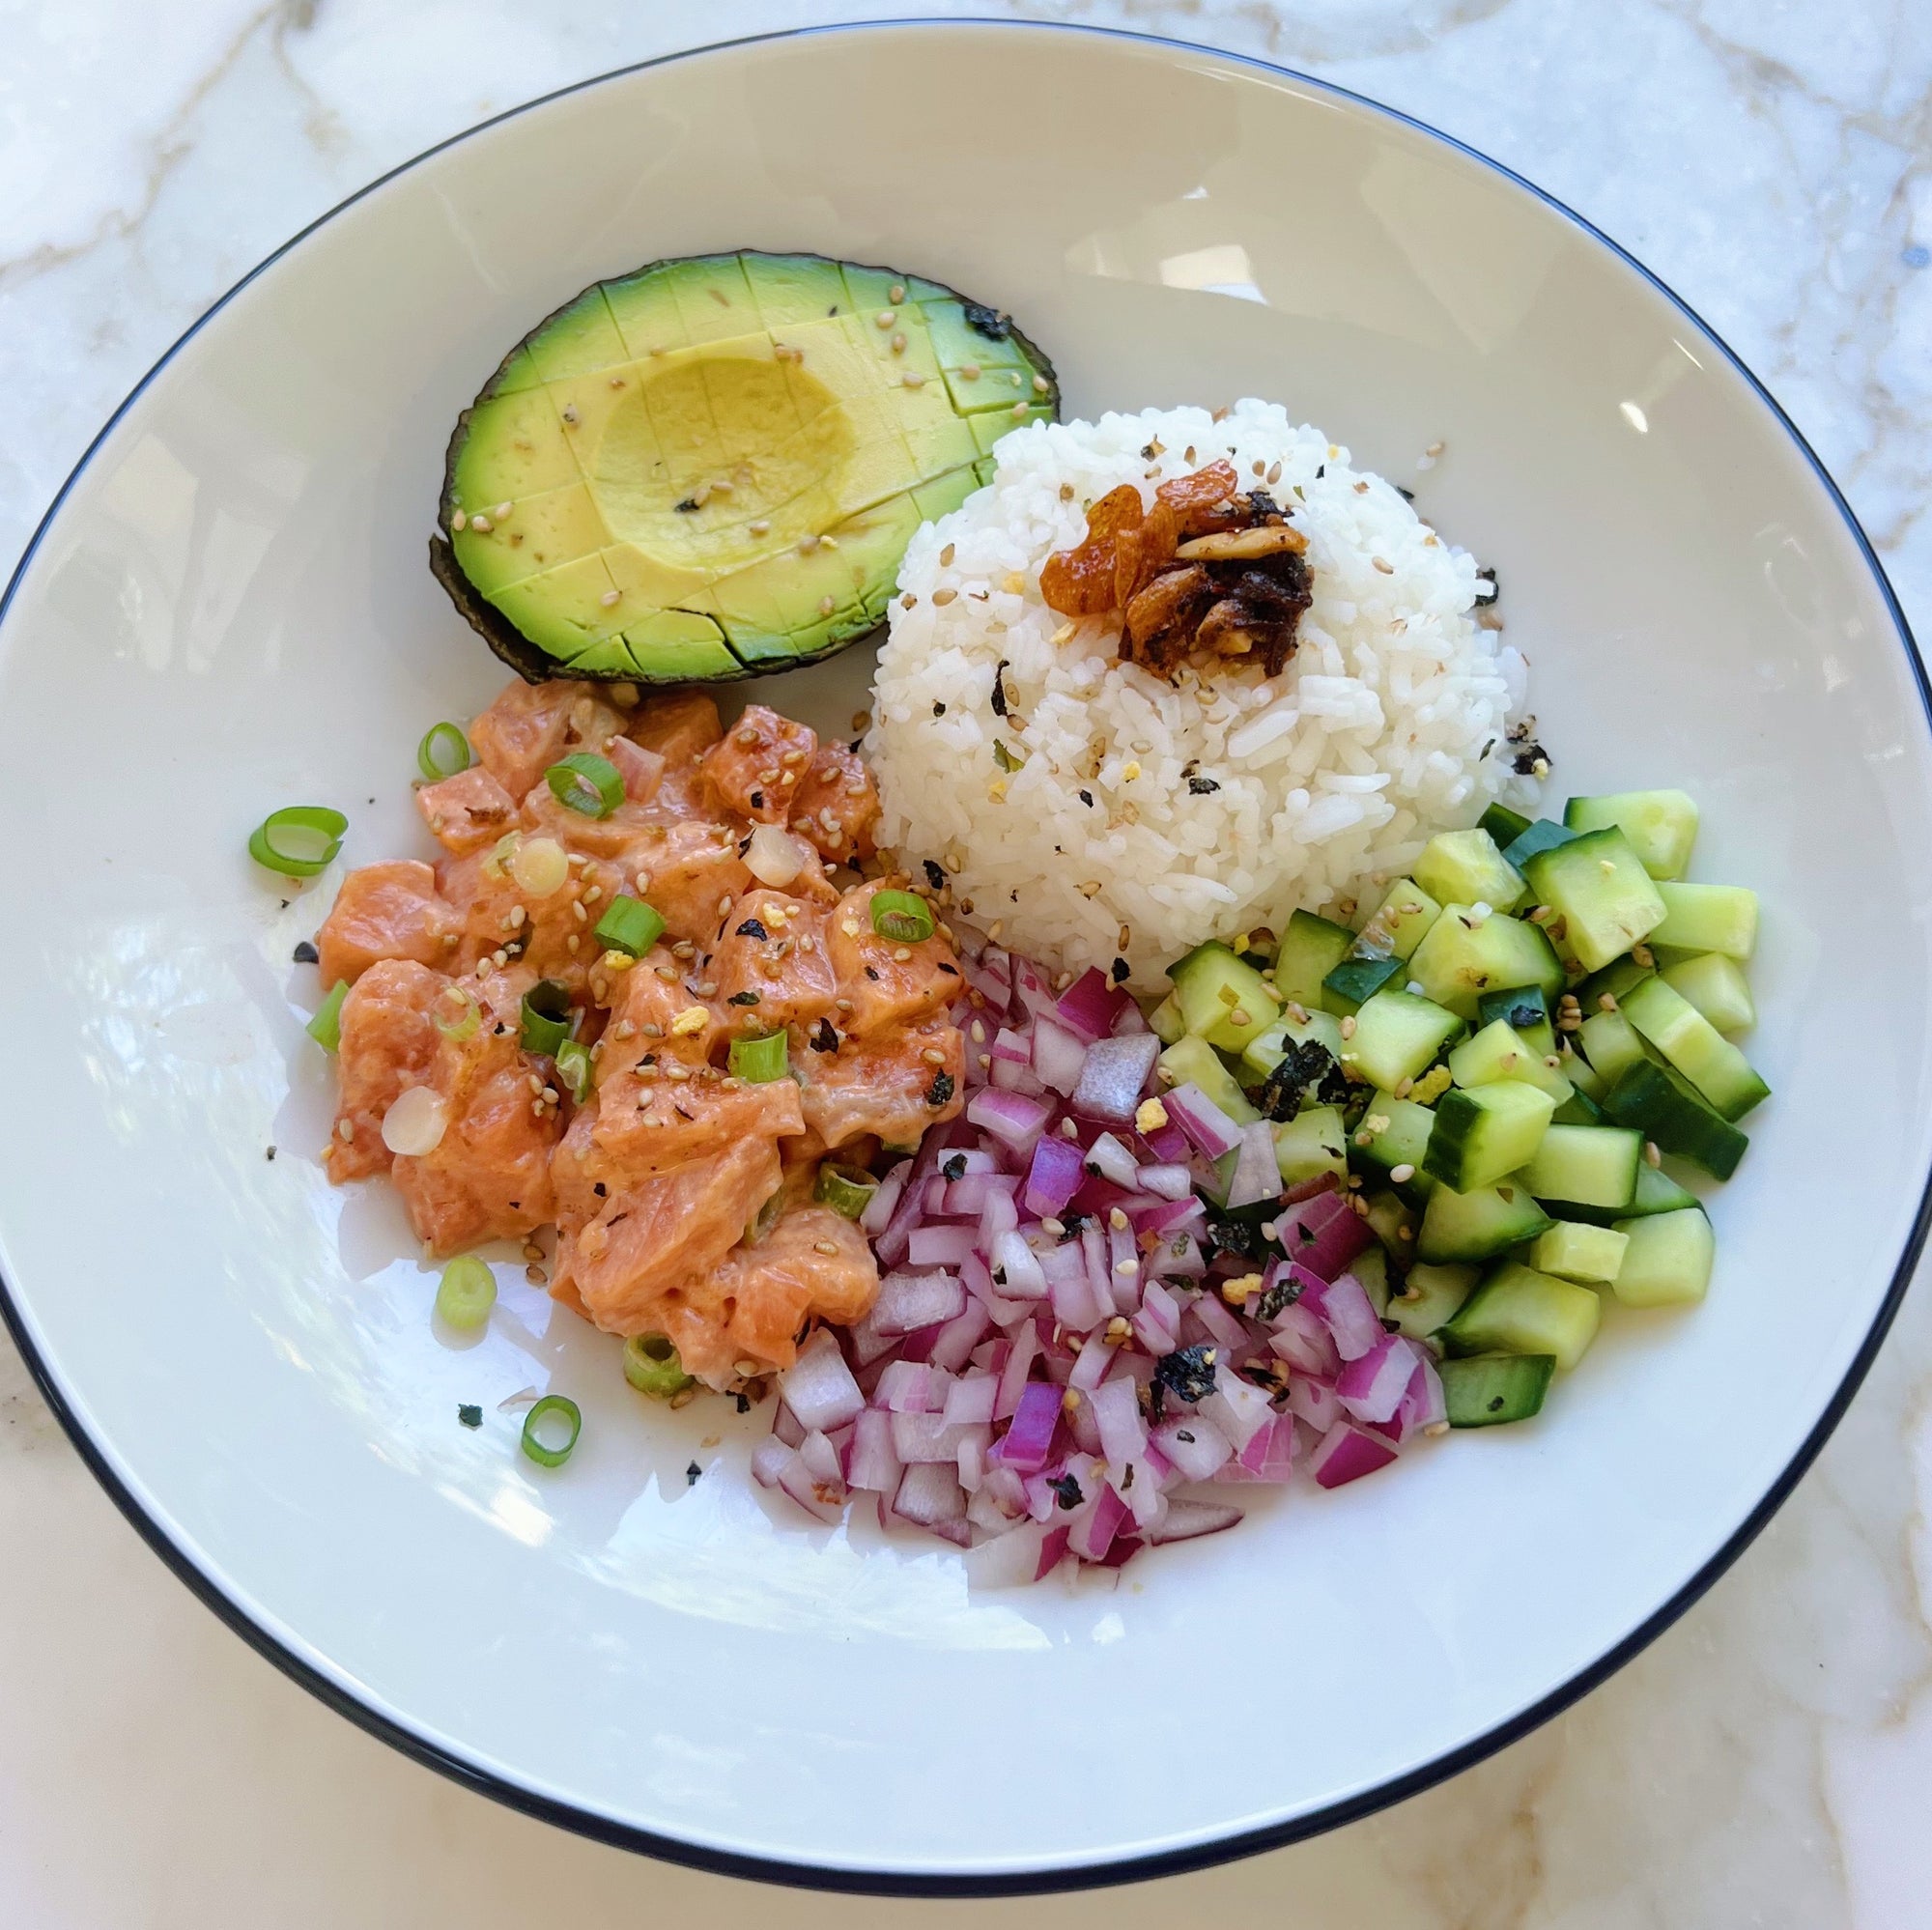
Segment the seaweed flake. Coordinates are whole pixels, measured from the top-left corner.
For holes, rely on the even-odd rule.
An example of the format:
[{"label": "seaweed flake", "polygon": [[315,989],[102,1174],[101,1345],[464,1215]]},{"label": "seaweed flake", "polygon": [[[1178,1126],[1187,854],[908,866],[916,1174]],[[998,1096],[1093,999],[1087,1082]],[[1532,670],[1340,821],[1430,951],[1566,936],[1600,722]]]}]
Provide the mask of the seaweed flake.
[{"label": "seaweed flake", "polygon": [[1201,1242],[1211,1258],[1215,1252],[1244,1259],[1262,1258],[1267,1252],[1267,1242],[1259,1226],[1248,1222],[1216,1215],[1210,1211],[1207,1215]]},{"label": "seaweed flake", "polygon": [[940,1071],[935,1074],[925,1097],[928,1105],[936,1108],[946,1106],[954,1094],[955,1083],[951,1073]]},{"label": "seaweed flake", "polygon": [[1057,1497],[1057,1506],[1062,1510],[1069,1512],[1079,1507],[1084,1497],[1078,1479],[1070,1474],[1048,1479],[1047,1484]]},{"label": "seaweed flake", "polygon": [[1001,659],[997,666],[990,699],[992,708],[996,716],[1005,719],[1009,714],[1009,701],[1004,687],[1003,674],[1010,660]]},{"label": "seaweed flake", "polygon": [[1188,787],[1190,794],[1199,796],[1212,794],[1221,788],[1217,781],[1200,776],[1191,776],[1188,780]]},{"label": "seaweed flake", "polygon": [[930,889],[935,893],[943,891],[947,884],[947,872],[934,861],[925,858],[922,864]]},{"label": "seaweed flake", "polygon": [[319,962],[319,953],[315,945],[306,939],[296,944],[293,954],[294,962],[300,964],[315,964]]},{"label": "seaweed flake", "polygon": [[1216,1380],[1212,1348],[1198,1344],[1161,1356],[1155,1365],[1155,1379],[1182,1402],[1198,1403],[1215,1392]]},{"label": "seaweed flake", "polygon": [[944,1178],[949,1181],[957,1181],[966,1176],[966,1161],[963,1153],[956,1153],[942,1161],[940,1170]]},{"label": "seaweed flake", "polygon": [[1415,499],[1415,492],[1400,485],[1395,485],[1398,493],[1406,502],[1413,503]]},{"label": "seaweed flake", "polygon": [[1264,489],[1253,489],[1244,494],[1253,516],[1258,522],[1269,517],[1279,517],[1282,513],[1269,492]]},{"label": "seaweed flake", "polygon": [[810,1036],[810,1042],[813,1050],[822,1053],[837,1052],[839,1044],[838,1036],[829,1019],[821,1016]]},{"label": "seaweed flake", "polygon": [[1331,1050],[1319,1039],[1309,1038],[1292,1046],[1264,1078],[1256,1100],[1264,1117],[1279,1123],[1293,1120],[1301,1108],[1306,1088],[1322,1083],[1341,1069]]},{"label": "seaweed flake", "polygon": [[1254,1318],[1265,1322],[1273,1320],[1300,1297],[1303,1288],[1285,1273],[1263,1293],[1254,1310]]},{"label": "seaweed flake", "polygon": [[734,935],[764,941],[769,938],[769,932],[757,918],[748,918],[737,927]]},{"label": "seaweed flake", "polygon": [[687,1487],[694,1486],[701,1476],[704,1469],[694,1460],[687,1466],[686,1472]]},{"label": "seaweed flake", "polygon": [[745,1007],[754,1006],[760,1003],[760,995],[756,990],[747,989],[731,995],[727,1001],[731,1005]]},{"label": "seaweed flake", "polygon": [[1477,574],[1479,579],[1474,601],[1475,608],[1485,608],[1495,604],[1499,597],[1499,580],[1497,572],[1493,568],[1479,565]]},{"label": "seaweed flake", "polygon": [[1124,982],[1131,976],[1131,968],[1125,959],[1118,956],[1113,961],[1110,969],[1113,981],[1118,985]]},{"label": "seaweed flake", "polygon": [[943,701],[935,700],[932,705],[932,714],[934,718],[940,718],[946,714],[947,706]]},{"label": "seaweed flake", "polygon": [[694,513],[700,507],[694,497],[688,497],[674,504],[674,510],[678,513]]},{"label": "seaweed flake", "polygon": [[1083,804],[1090,808],[1094,808],[1094,800],[1091,791],[1083,788],[1076,792]]},{"label": "seaweed flake", "polygon": [[985,305],[969,301],[962,304],[964,320],[969,327],[985,339],[996,341],[1007,340],[1010,333],[1010,321],[1007,316]]},{"label": "seaweed flake", "polygon": [[764,802],[763,795],[761,790],[754,789],[750,794],[750,802],[753,810],[763,809]]},{"label": "seaweed flake", "polygon": [[465,1404],[459,1405],[457,1412],[460,1424],[471,1430],[480,1429],[482,1422],[482,1410],[480,1405]]},{"label": "seaweed flake", "polygon": [[1535,739],[1529,739],[1518,750],[1512,761],[1512,769],[1520,776],[1547,776],[1551,764],[1548,752]]}]

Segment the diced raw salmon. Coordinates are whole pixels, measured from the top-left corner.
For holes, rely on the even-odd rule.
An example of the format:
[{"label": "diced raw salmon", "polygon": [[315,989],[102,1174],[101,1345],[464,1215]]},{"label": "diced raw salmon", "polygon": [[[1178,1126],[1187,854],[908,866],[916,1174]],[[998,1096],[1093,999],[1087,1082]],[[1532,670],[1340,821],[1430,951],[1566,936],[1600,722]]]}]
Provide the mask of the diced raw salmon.
[{"label": "diced raw salmon", "polygon": [[550,766],[576,750],[602,753],[610,738],[625,730],[626,718],[594,684],[560,679],[534,686],[512,681],[490,706],[473,721],[467,735],[479,761],[515,800],[521,801]]},{"label": "diced raw salmon", "polygon": [[[462,911],[462,927],[458,943],[442,953],[452,972],[470,972],[485,958],[504,951],[506,963],[520,958],[537,978],[554,978],[580,996],[587,987],[592,964],[602,953],[593,932],[602,909],[621,887],[617,868],[594,859],[570,869],[564,885],[540,897],[518,885],[513,871],[487,853],[441,860],[438,871],[444,899]],[[578,905],[583,904],[584,917],[577,917]],[[599,895],[582,904],[594,889]]]},{"label": "diced raw salmon", "polygon": [[687,767],[719,741],[722,731],[716,701],[707,694],[697,690],[686,690],[645,699],[631,718],[626,734],[633,742],[662,756],[669,768]]},{"label": "diced raw salmon", "polygon": [[717,1002],[729,1029],[735,1033],[767,1032],[785,1025],[810,1026],[831,1011],[837,986],[825,941],[825,910],[784,893],[755,886],[741,896],[728,916],[705,972],[718,984]]},{"label": "diced raw salmon", "polygon": [[872,924],[871,901],[884,885],[873,880],[847,892],[827,920],[828,944],[838,982],[838,1015],[834,1021],[841,1032],[865,1036],[885,1027],[908,1025],[955,1002],[964,987],[955,951],[936,926],[932,936],[921,942],[899,943],[876,933]]},{"label": "diced raw salmon", "polygon": [[440,1037],[430,1018],[431,1008],[452,981],[412,960],[382,960],[370,966],[355,981],[341,1008],[337,1070],[339,1082],[338,1107],[326,1160],[329,1178],[337,1184],[389,1168],[392,1157],[380,1135],[383,1117],[403,1089],[425,1082]]},{"label": "diced raw salmon", "polygon": [[964,1104],[964,1051],[960,1030],[940,1017],[916,1030],[897,1029],[867,1038],[843,1037],[835,1053],[819,1053],[809,1048],[797,1054],[806,1126],[829,1149],[836,1149],[868,1133],[894,1148],[917,1147],[926,1127],[955,1118]]},{"label": "diced raw salmon", "polygon": [[[742,1373],[746,1363],[757,1370],[785,1369],[795,1363],[799,1335],[813,1318],[849,1324],[868,1312],[877,1294],[880,1275],[865,1236],[856,1225],[825,1206],[808,1203],[789,1206],[762,1241],[735,1248],[708,1279],[692,1284],[685,1295],[688,1329],[704,1320],[703,1339],[718,1338],[703,1353],[709,1377]],[[690,1372],[692,1356],[680,1342],[680,1352]]]},{"label": "diced raw salmon", "polygon": [[627,850],[625,864],[635,882],[629,889],[648,902],[665,921],[669,937],[708,947],[718,934],[721,922],[739,897],[756,884],[739,853],[740,838],[726,825],[690,820],[648,828]]},{"label": "diced raw salmon", "polygon": [[428,966],[446,966],[454,956],[463,917],[439,893],[437,875],[425,862],[401,859],[365,866],[347,874],[334,904],[317,935],[320,981],[328,988],[341,979],[354,983],[366,969],[381,959],[410,959]]},{"label": "diced raw salmon", "polygon": [[465,771],[423,788],[416,793],[417,807],[432,834],[452,854],[465,855],[494,846],[517,822],[518,804],[484,766],[474,765]]},{"label": "diced raw salmon", "polygon": [[817,749],[817,736],[809,726],[786,720],[764,705],[752,704],[704,756],[703,771],[712,792],[724,809],[758,822],[781,825],[792,815],[792,800],[801,786]]},{"label": "diced raw salmon", "polygon": [[873,829],[882,810],[875,783],[862,760],[842,745],[821,745],[792,802],[791,829],[810,838],[825,858],[848,864],[874,853]]},{"label": "diced raw salmon", "polygon": [[623,779],[627,802],[639,805],[648,805],[654,800],[662,784],[666,770],[666,761],[661,754],[635,743],[628,737],[619,736],[611,740],[604,752]]}]

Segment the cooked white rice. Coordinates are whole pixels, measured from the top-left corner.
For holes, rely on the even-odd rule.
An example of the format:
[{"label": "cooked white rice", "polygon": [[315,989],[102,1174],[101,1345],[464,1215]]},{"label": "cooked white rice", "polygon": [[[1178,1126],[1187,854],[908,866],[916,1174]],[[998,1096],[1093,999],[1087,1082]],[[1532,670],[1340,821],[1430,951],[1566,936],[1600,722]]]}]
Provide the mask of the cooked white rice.
[{"label": "cooked white rice", "polygon": [[[937,858],[982,926],[999,920],[1004,944],[1073,970],[1125,956],[1143,989],[1192,944],[1265,924],[1279,932],[1294,907],[1345,914],[1405,871],[1435,831],[1470,824],[1492,798],[1532,788],[1511,775],[1505,727],[1523,697],[1523,660],[1471,618],[1479,573],[1472,557],[1436,536],[1395,488],[1275,405],[1247,399],[1218,423],[1199,407],[1019,429],[999,443],[997,480],[912,539],[877,675],[867,750],[884,800],[881,841],[913,859]],[[1089,504],[1125,480],[1151,501],[1155,483],[1226,456],[1251,487],[1263,479],[1308,535],[1314,603],[1300,621],[1298,652],[1279,677],[1264,679],[1259,666],[1169,682],[1117,657],[1118,622],[1090,617],[1060,641],[1065,620],[1039,600],[1038,571],[1047,554],[1083,539]],[[1010,715],[996,717],[991,701],[1001,662]],[[995,741],[1020,768],[1002,769]]]}]

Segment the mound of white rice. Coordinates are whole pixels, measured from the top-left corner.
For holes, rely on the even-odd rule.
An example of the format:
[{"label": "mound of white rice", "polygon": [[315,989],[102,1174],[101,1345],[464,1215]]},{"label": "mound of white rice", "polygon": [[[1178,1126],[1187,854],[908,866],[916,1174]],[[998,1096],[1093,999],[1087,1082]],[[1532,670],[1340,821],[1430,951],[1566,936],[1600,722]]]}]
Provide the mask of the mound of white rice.
[{"label": "mound of white rice", "polygon": [[[1074,970],[1125,956],[1142,990],[1194,943],[1264,924],[1279,932],[1294,907],[1345,915],[1406,868],[1435,831],[1471,824],[1489,801],[1531,788],[1511,774],[1505,727],[1523,697],[1523,661],[1471,617],[1479,575],[1472,557],[1437,537],[1390,483],[1350,467],[1348,452],[1273,405],[1248,399],[1218,421],[1192,407],[1018,430],[999,442],[996,481],[913,537],[879,663],[867,752],[884,799],[881,843],[945,865],[982,926],[999,921],[1002,943]],[[1308,535],[1314,592],[1293,661],[1271,680],[1256,666],[1168,681],[1118,659],[1118,620],[1090,617],[1071,630],[1038,597],[1038,570],[1049,553],[1082,541],[1090,503],[1128,480],[1151,502],[1156,483],[1227,457],[1248,486],[1264,486]],[[994,713],[995,679],[1003,664],[1006,717]]]}]

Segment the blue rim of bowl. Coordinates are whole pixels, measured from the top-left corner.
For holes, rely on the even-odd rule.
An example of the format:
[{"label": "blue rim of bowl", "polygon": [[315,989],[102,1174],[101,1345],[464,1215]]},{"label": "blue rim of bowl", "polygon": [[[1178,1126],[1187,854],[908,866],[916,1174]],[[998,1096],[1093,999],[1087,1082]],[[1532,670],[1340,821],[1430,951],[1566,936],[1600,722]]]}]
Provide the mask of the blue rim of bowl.
[{"label": "blue rim of bowl", "polygon": [[[152,1549],[197,1598],[259,1654],[356,1726],[469,1789],[579,1834],[708,1873],[826,1891],[939,1899],[1066,1892],[1182,1875],[1287,1846],[1363,1818],[1422,1793],[1523,1738],[1606,1680],[1679,1619],[1737,1560],[1792,1492],[1843,1417],[1891,1326],[1932,1227],[1932,1173],[1928,1175],[1909,1235],[1874,1321],[1831,1401],[1796,1455],[1729,1539],[1675,1595],[1594,1662],[1518,1715],[1422,1766],[1301,1817],[1170,1850],[1094,1862],[1002,1872],[925,1873],[799,1863],[715,1849],[623,1823],[528,1790],[451,1753],[365,1704],[288,1648],[235,1603],[145,1512],[72,1412],[31,1339],[5,1277],[0,1275],[0,1315],[52,1411],[90,1471]],[[909,29],[1052,33],[1121,42],[1228,63],[1346,101],[1425,135],[1509,182],[1593,240],[1656,291],[1719,352],[1791,439],[1843,522],[1882,596],[1913,673],[1928,726],[1932,728],[1932,687],[1906,616],[1868,537],[1821,459],[1780,405],[1727,343],[1664,282],[1594,224],[1514,170],[1417,118],[1321,78],[1256,57],[1128,30],[1008,18],[927,16],[811,26],[750,36],[654,57],[552,91],[438,142],[372,181],[306,225],[230,288],[170,346],[120,405],[83,453],[36,528],[0,598],[0,625],[35,554],[83,473],[123,418],[190,339],[243,290],[337,215],[424,160],[524,113],[617,79],[680,62],[781,42]]]}]

